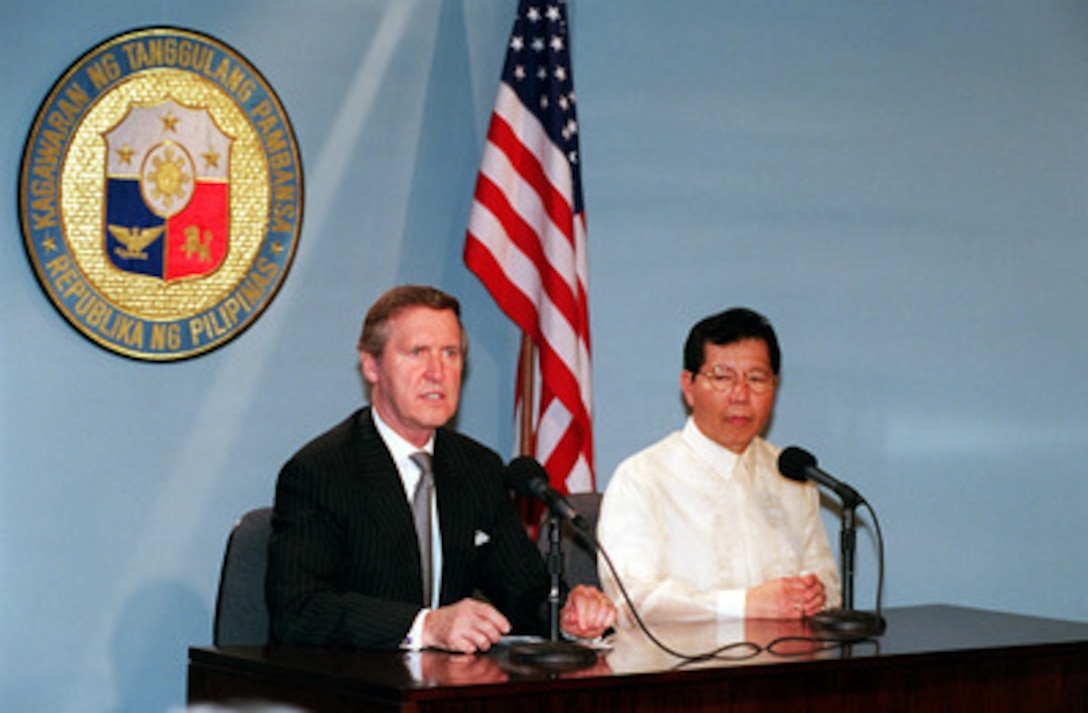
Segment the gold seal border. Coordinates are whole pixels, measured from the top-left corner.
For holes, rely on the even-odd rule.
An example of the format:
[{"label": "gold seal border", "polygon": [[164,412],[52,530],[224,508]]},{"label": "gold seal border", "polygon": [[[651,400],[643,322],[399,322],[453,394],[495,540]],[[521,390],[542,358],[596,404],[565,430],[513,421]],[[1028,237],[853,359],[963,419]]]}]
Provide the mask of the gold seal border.
[{"label": "gold seal border", "polygon": [[[297,142],[288,116],[268,82],[240,53],[216,38],[191,30],[172,27],[149,27],[121,33],[88,50],[62,74],[41,104],[26,141],[19,184],[19,205],[25,248],[39,282],[56,309],[83,335],[108,350],[135,359],[160,362],[191,358],[225,345],[254,323],[279,291],[293,261],[301,228],[303,179]],[[86,226],[95,176],[71,166],[105,165],[99,157],[89,156],[96,146],[85,137],[94,130],[84,123],[120,92],[148,79],[180,74],[191,74],[191,82],[228,94],[261,150],[247,158],[263,167],[260,177],[231,175],[231,180],[251,184],[242,218],[258,216],[260,224],[238,239],[252,243],[243,263],[218,271],[212,299],[192,287],[193,280],[170,286],[154,279],[135,275],[131,285],[123,285],[99,265],[88,265],[88,248],[77,233],[103,229],[93,214],[94,225]],[[239,219],[232,194],[230,214],[232,242]]]}]

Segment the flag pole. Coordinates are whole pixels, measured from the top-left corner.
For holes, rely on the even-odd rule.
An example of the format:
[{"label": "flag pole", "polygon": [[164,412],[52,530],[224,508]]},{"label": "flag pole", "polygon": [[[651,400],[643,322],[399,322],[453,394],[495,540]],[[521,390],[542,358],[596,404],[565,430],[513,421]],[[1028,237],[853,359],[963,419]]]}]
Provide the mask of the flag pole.
[{"label": "flag pole", "polygon": [[528,333],[523,331],[519,356],[518,381],[518,388],[520,396],[519,423],[519,455],[534,456],[533,435],[533,407],[534,377],[533,370],[534,344]]},{"label": "flag pole", "polygon": [[[528,332],[522,331],[518,368],[518,422],[519,426],[518,441],[518,451],[520,455],[535,457],[534,432],[534,368],[535,346]],[[536,539],[541,509],[533,499],[516,495],[515,504],[519,515],[530,537]]]}]

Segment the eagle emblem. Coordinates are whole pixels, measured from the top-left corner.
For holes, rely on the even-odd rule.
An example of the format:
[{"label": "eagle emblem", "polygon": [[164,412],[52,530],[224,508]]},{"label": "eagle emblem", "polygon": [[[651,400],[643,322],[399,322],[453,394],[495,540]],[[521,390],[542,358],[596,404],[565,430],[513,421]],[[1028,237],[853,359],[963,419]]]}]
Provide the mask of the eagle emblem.
[{"label": "eagle emblem", "polygon": [[144,249],[158,238],[165,228],[161,226],[150,228],[142,228],[138,226],[128,228],[115,225],[107,225],[108,231],[120,245],[113,248],[115,253],[121,260],[147,260],[148,256]]}]

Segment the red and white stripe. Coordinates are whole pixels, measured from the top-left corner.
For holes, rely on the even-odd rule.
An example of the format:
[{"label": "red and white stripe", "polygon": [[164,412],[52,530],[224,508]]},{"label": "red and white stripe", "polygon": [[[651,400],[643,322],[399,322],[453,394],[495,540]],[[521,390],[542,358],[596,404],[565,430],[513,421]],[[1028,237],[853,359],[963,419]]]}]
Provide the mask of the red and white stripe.
[{"label": "red and white stripe", "polygon": [[594,491],[587,253],[584,215],[573,211],[573,181],[570,162],[533,115],[506,84],[501,83],[488,134],[468,225],[464,256],[467,266],[478,276],[502,310],[535,342],[537,356],[534,363],[533,456],[545,466],[554,487],[561,492]]}]

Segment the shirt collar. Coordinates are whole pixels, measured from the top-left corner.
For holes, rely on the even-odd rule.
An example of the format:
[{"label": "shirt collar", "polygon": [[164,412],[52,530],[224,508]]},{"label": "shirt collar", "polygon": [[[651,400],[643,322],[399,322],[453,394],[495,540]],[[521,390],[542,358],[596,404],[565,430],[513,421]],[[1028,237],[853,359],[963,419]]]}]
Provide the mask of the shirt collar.
[{"label": "shirt collar", "polygon": [[381,418],[377,410],[372,407],[371,412],[377,431],[388,449],[402,478],[409,489],[414,488],[414,484],[419,475],[418,468],[411,460],[411,455],[421,450],[433,455],[434,449],[434,433],[423,447],[417,447],[402,437],[385,422]]},{"label": "shirt collar", "polygon": [[725,476],[731,475],[739,458],[737,454],[715,442],[705,435],[694,422],[693,418],[689,416],[682,431],[683,438],[702,460]]}]

